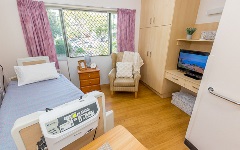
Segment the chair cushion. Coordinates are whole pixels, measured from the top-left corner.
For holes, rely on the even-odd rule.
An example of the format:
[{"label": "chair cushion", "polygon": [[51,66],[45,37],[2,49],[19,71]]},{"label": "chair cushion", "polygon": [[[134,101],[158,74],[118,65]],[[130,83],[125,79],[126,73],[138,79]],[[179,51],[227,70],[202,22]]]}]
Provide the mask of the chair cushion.
[{"label": "chair cushion", "polygon": [[133,70],[133,63],[129,62],[118,62],[116,63],[117,69],[116,77],[118,78],[122,78],[120,77],[125,78],[132,78],[133,76],[132,72]]},{"label": "chair cushion", "polygon": [[134,81],[134,79],[132,78],[116,78],[114,82],[114,86],[117,87],[131,87],[135,86]]}]

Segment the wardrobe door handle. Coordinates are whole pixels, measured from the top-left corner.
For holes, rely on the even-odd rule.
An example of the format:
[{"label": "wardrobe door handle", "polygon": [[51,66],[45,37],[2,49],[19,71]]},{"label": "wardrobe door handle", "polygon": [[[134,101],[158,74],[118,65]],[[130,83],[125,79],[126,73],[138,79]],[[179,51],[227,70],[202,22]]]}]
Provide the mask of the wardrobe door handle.
[{"label": "wardrobe door handle", "polygon": [[150,56],[151,58],[151,53],[153,52],[150,52]]},{"label": "wardrobe door handle", "polygon": [[147,52],[147,57],[148,55],[148,50]]},{"label": "wardrobe door handle", "polygon": [[152,24],[152,18],[150,18],[150,24]]},{"label": "wardrobe door handle", "polygon": [[155,16],[153,19],[153,24],[155,24]]}]

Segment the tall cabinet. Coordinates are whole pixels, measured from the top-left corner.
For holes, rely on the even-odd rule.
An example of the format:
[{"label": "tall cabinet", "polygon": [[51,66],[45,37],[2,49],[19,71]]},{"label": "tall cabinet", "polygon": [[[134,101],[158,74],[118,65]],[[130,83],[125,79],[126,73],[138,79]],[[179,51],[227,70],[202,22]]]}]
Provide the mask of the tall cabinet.
[{"label": "tall cabinet", "polygon": [[142,0],[142,7],[141,20],[141,24],[140,26],[144,28],[145,27],[150,27],[166,25],[170,25],[172,21],[173,12],[174,10],[175,0]]},{"label": "tall cabinet", "polygon": [[185,29],[188,27],[192,27],[195,23],[199,5],[200,0],[142,0],[141,18],[140,31],[139,48],[139,52],[144,62],[144,64],[141,69],[142,81],[149,87],[157,93],[162,97],[168,97],[173,91],[177,91],[180,87],[171,82],[167,81],[164,77],[165,70],[170,69],[176,69],[177,62],[179,50],[176,44],[176,39],[185,38],[186,34]]}]

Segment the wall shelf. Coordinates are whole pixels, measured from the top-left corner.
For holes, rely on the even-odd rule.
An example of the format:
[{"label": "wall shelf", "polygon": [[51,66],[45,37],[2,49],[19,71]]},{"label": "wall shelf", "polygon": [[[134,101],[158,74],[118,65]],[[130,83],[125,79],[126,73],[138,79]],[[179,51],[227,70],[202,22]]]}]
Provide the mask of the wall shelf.
[{"label": "wall shelf", "polygon": [[191,45],[191,43],[198,44],[202,44],[200,45],[205,44],[203,43],[210,45],[208,44],[212,45],[214,41],[215,40],[205,40],[193,39],[189,40],[185,39],[177,39],[177,44],[178,46],[182,46]]},{"label": "wall shelf", "polygon": [[202,40],[194,39],[190,40],[184,39],[177,39],[177,41],[191,42],[214,42],[214,40]]}]

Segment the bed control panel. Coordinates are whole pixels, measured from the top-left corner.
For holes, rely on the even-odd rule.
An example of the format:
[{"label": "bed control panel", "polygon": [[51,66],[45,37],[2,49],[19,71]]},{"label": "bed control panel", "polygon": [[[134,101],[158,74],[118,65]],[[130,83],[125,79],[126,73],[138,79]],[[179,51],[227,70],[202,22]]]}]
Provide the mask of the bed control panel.
[{"label": "bed control panel", "polygon": [[67,145],[87,134],[91,131],[96,129],[98,125],[100,109],[97,98],[96,98],[92,95],[87,95],[79,101],[79,99],[73,101],[60,106],[54,109],[39,116],[39,122],[41,129],[46,141],[48,149],[50,150],[61,149]]}]

